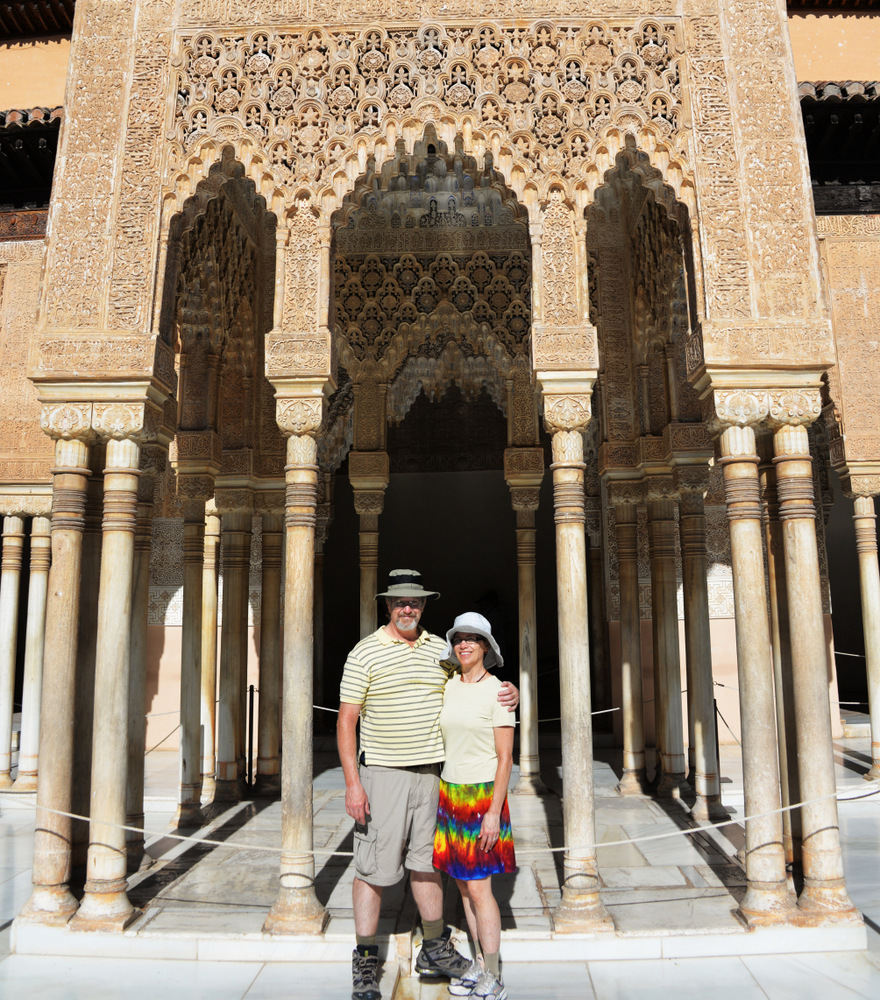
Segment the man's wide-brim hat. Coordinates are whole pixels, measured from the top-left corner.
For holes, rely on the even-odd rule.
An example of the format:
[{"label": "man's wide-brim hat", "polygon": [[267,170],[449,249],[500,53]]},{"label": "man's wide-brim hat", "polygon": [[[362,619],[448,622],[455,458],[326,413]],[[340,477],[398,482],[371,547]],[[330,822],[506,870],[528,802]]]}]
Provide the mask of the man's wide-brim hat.
[{"label": "man's wide-brim hat", "polygon": [[456,633],[467,635],[474,634],[482,637],[489,643],[490,649],[484,654],[483,665],[488,669],[497,666],[503,666],[503,658],[496,640],[492,635],[490,622],[477,612],[467,612],[458,616],[446,634],[447,642],[447,648],[441,659],[459,662],[453,648],[453,638]]},{"label": "man's wide-brim hat", "polygon": [[423,588],[421,574],[417,571],[409,569],[394,569],[389,574],[389,582],[386,590],[377,594],[376,597],[399,598],[423,598],[440,597],[439,593],[427,590]]}]

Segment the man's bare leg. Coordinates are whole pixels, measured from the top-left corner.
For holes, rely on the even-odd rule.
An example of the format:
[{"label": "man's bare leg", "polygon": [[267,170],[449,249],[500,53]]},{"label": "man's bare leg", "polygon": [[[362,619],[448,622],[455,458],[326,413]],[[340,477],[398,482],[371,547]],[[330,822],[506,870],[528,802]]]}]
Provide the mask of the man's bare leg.
[{"label": "man's bare leg", "polygon": [[[377,930],[381,906],[383,887],[372,885],[356,877],[354,880],[352,893],[355,928],[357,937],[375,937]],[[442,905],[442,889],[441,891],[441,907]]]},{"label": "man's bare leg", "polygon": [[413,894],[423,925],[426,921],[431,922],[442,920],[443,912],[443,892],[441,875],[437,871],[426,873],[412,871],[409,876]]}]

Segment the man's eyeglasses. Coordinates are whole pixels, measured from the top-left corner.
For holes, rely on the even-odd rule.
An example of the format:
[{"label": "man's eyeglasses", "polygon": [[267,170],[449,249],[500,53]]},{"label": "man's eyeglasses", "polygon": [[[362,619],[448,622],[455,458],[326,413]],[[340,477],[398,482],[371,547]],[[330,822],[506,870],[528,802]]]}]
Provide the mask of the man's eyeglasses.
[{"label": "man's eyeglasses", "polygon": [[398,599],[392,601],[392,608],[397,609],[402,609],[408,607],[421,610],[424,605],[423,599],[413,599]]}]

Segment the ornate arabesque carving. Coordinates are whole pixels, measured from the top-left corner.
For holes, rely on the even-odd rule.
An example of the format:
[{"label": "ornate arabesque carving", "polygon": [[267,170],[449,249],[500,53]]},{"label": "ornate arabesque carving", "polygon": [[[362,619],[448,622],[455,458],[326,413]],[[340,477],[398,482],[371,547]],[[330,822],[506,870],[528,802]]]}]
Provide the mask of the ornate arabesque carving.
[{"label": "ornate arabesque carving", "polygon": [[[173,124],[178,164],[206,141],[246,139],[257,144],[278,185],[306,182],[321,187],[347,162],[357,134],[369,141],[382,134],[402,135],[429,122],[456,121],[456,129],[478,134],[483,149],[502,149],[531,174],[590,180],[592,156],[610,140],[617,149],[625,133],[638,132],[645,147],[665,146],[676,158],[685,154],[680,126],[682,117],[678,27],[675,23],[652,18],[636,22],[585,22],[576,29],[541,20],[525,27],[478,24],[451,27],[431,22],[388,30],[378,25],[357,30],[296,27],[245,32],[183,32],[178,52],[177,91],[180,95]],[[437,203],[434,215],[459,211]]]}]

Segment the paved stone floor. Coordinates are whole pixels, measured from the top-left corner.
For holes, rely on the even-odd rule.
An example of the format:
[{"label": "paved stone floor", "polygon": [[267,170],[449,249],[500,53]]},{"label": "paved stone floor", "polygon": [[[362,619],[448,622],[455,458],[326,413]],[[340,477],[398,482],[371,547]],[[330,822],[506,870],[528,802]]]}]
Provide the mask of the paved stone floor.
[{"label": "paved stone floor", "polygon": [[[840,815],[850,893],[866,918],[868,948],[852,951],[852,935],[845,942],[832,932],[815,931],[807,951],[786,928],[759,936],[747,933],[733,913],[743,877],[735,856],[742,843],[742,827],[651,841],[641,838],[689,826],[680,805],[618,798],[611,760],[596,765],[597,831],[601,846],[602,894],[618,933],[582,938],[553,936],[548,915],[559,894],[556,856],[547,849],[562,842],[560,798],[512,798],[512,809],[520,870],[515,878],[496,880],[504,919],[502,951],[511,1000],[702,998],[711,992],[713,1000],[880,997],[880,794],[840,804]],[[137,878],[130,895],[145,911],[128,933],[118,936],[75,935],[62,931],[41,939],[15,929],[14,955],[11,921],[29,894],[33,797],[3,795],[0,804],[0,997],[26,995],[53,1000],[176,998],[346,1000],[350,994],[348,958],[352,940],[349,860],[344,854],[320,856],[317,892],[332,914],[323,942],[267,943],[259,931],[277,886],[277,854],[256,848],[277,846],[281,812],[277,803],[248,802],[217,815],[200,835],[223,841],[224,847],[180,845],[163,835],[172,814],[177,765],[174,755],[157,753],[148,758],[148,829],[161,833],[149,841],[149,852],[158,861]],[[341,774],[331,749],[323,746],[316,757],[315,802],[316,848],[328,851],[351,851],[350,823],[343,811]],[[837,743],[838,783],[841,796],[865,795],[877,787],[862,780],[870,747],[861,735]],[[388,894],[380,930],[398,949],[416,920],[414,904],[402,887]],[[384,1000],[436,1000],[447,995],[444,987],[424,986],[406,976],[394,982],[389,961],[383,981]],[[737,748],[722,748],[723,797],[735,816],[742,816],[742,788]],[[455,893],[447,894],[447,917],[454,925],[463,924]],[[545,755],[545,779],[559,786],[551,752]],[[55,954],[27,954],[40,948]]]}]

